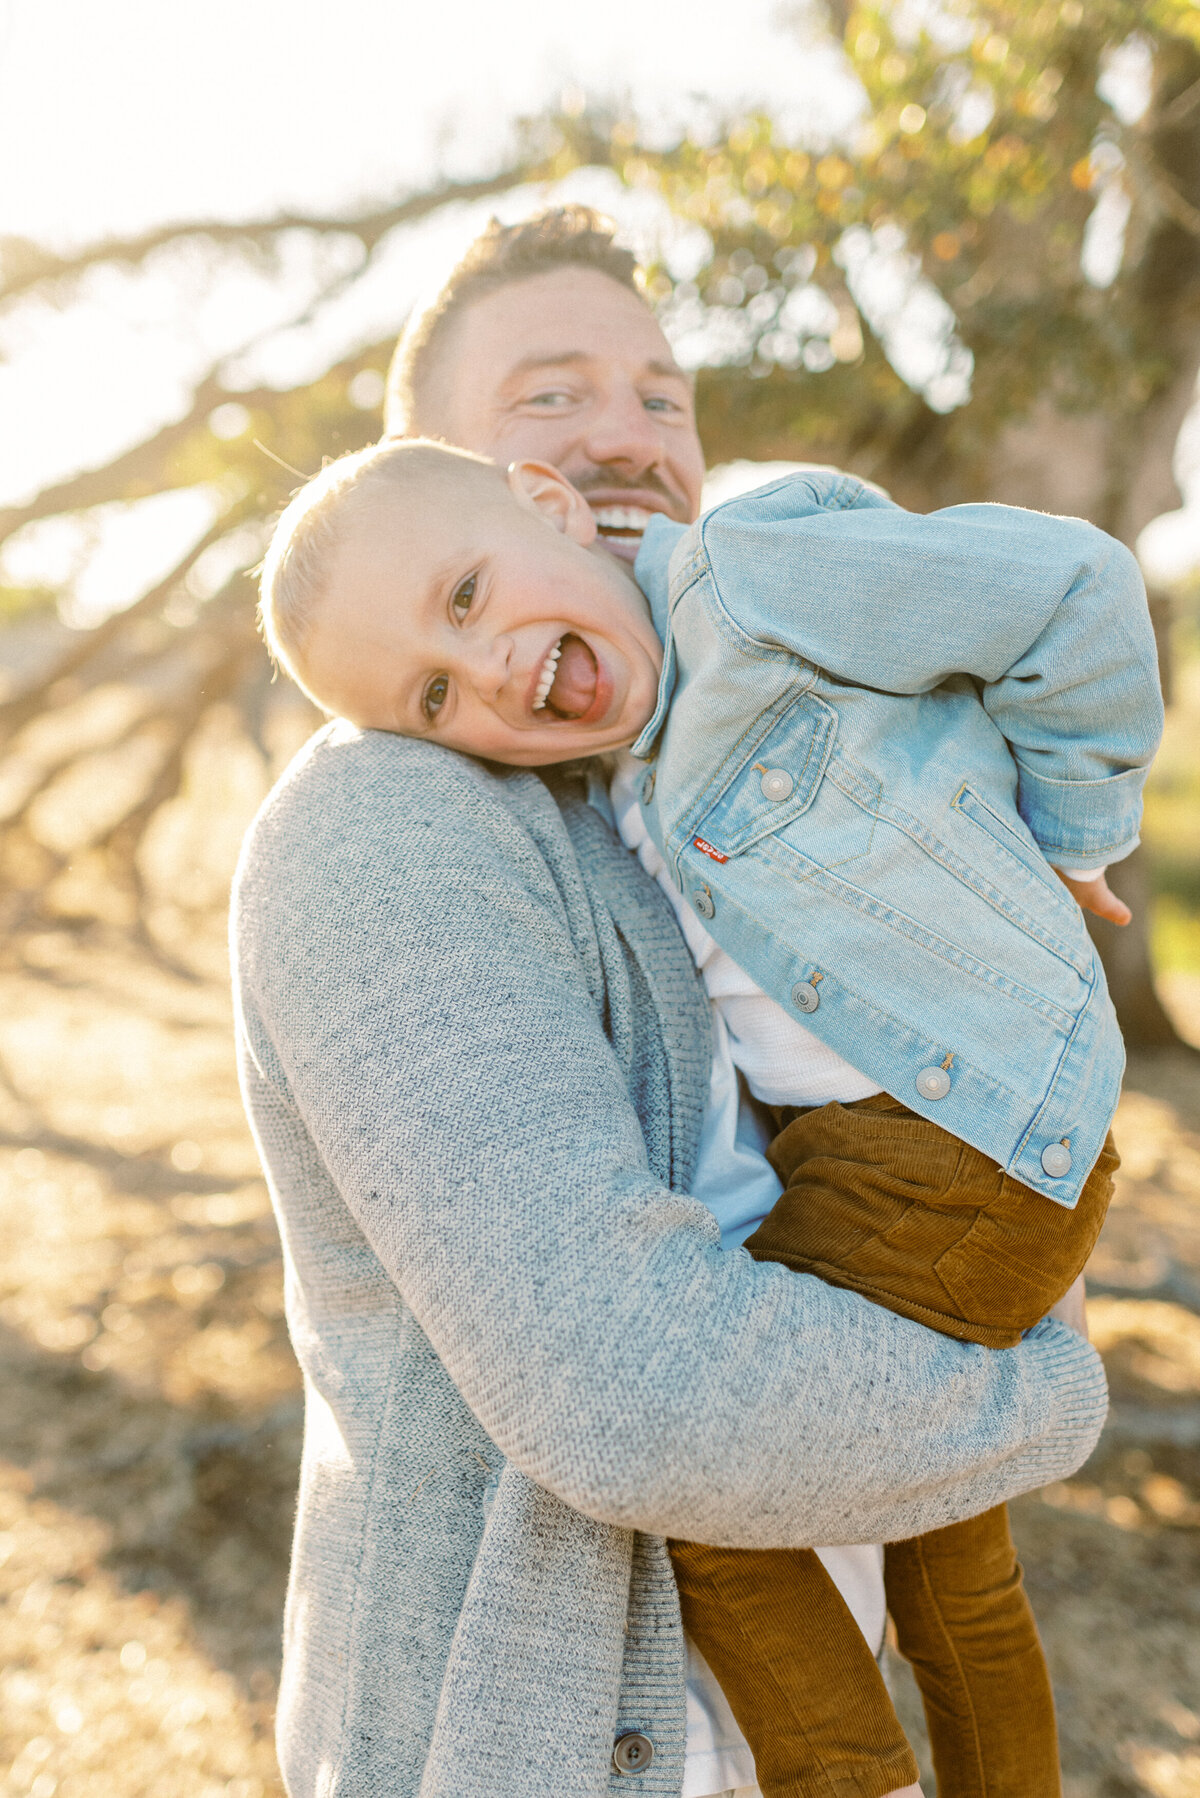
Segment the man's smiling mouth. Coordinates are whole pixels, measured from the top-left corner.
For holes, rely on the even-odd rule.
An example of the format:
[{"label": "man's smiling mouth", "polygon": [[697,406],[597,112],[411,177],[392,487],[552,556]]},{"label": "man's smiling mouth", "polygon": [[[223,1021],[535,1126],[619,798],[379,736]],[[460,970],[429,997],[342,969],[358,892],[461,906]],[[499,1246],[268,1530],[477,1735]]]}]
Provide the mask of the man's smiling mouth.
[{"label": "man's smiling mouth", "polygon": [[576,634],[568,631],[551,646],[542,665],[532,701],[532,710],[536,713],[548,713],[559,720],[575,720],[587,712],[596,700],[599,673],[596,658],[589,646]]},{"label": "man's smiling mouth", "polygon": [[652,514],[643,508],[636,506],[607,505],[594,508],[594,516],[601,536],[628,538],[642,534]]}]

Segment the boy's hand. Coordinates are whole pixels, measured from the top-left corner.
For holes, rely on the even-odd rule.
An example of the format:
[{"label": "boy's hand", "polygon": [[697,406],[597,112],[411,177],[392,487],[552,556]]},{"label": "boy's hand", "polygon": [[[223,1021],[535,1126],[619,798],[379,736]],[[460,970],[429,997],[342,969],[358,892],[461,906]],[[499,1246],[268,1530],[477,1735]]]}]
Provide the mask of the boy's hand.
[{"label": "boy's hand", "polygon": [[1120,926],[1128,925],[1133,915],[1129,907],[1110,890],[1104,873],[1088,879],[1078,879],[1056,870],[1060,879],[1083,909]]}]

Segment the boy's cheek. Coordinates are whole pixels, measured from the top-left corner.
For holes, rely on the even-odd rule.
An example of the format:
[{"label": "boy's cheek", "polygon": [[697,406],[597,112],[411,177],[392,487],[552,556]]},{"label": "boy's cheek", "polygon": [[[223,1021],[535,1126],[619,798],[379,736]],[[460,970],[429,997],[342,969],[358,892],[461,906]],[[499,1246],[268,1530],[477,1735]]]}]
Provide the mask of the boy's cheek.
[{"label": "boy's cheek", "polygon": [[631,740],[639,734],[650,721],[656,708],[657,700],[657,691],[647,697],[643,704],[635,708],[636,715],[632,722],[633,736]]}]

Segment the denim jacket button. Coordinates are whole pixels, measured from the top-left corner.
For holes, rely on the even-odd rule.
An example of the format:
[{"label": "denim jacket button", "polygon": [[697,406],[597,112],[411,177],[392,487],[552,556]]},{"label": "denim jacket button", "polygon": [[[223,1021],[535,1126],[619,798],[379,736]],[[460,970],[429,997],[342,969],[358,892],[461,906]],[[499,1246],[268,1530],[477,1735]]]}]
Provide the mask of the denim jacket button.
[{"label": "denim jacket button", "polygon": [[654,1757],[654,1748],[650,1738],[639,1732],[628,1732],[617,1736],[612,1755],[613,1767],[616,1773],[625,1775],[640,1774],[648,1769]]},{"label": "denim jacket button", "polygon": [[763,795],[772,802],[781,802],[790,797],[794,788],[793,778],[783,769],[770,769],[763,774],[760,785]]},{"label": "denim jacket button", "polygon": [[951,1081],[949,1073],[943,1067],[930,1067],[920,1071],[916,1077],[915,1083],[918,1093],[929,1102],[943,1099],[951,1090]]},{"label": "denim jacket button", "polygon": [[818,1009],[820,1002],[820,996],[814,984],[803,982],[794,986],[791,993],[792,1002],[801,1011],[808,1014],[814,1013]]},{"label": "denim jacket button", "polygon": [[644,776],[641,789],[641,798],[643,803],[649,803],[653,795],[655,784],[655,772],[652,768]]},{"label": "denim jacket button", "polygon": [[1050,1143],[1043,1151],[1040,1158],[1043,1170],[1050,1177],[1055,1179],[1065,1177],[1070,1171],[1072,1164],[1072,1158],[1068,1147],[1063,1142]]},{"label": "denim jacket button", "polygon": [[706,890],[702,890],[694,895],[692,900],[693,906],[698,915],[705,919],[712,919],[715,913],[715,905],[710,893]]}]

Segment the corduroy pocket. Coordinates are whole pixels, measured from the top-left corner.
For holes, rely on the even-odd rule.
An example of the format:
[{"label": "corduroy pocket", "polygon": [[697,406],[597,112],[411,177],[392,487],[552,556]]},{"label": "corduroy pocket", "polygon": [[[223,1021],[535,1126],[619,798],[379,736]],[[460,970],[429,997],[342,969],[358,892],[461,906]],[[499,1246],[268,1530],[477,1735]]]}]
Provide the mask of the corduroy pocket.
[{"label": "corduroy pocket", "polygon": [[1073,1210],[1067,1210],[1007,1176],[997,1196],[981,1211],[969,1230],[937,1259],[936,1273],[964,1315],[987,1327],[1022,1332],[1032,1327],[1071,1286],[1090,1256],[1103,1223],[1112,1190],[1112,1177],[1119,1162],[1110,1136]]}]

